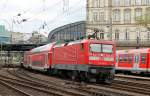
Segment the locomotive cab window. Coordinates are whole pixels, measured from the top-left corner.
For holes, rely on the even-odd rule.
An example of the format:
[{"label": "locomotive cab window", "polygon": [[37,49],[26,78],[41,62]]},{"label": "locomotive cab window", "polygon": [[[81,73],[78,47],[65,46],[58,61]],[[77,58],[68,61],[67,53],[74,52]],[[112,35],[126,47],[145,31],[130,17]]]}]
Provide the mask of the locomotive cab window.
[{"label": "locomotive cab window", "polygon": [[93,52],[100,52],[109,53],[113,53],[113,45],[107,44],[90,44],[90,51]]},{"label": "locomotive cab window", "polygon": [[110,45],[106,44],[102,44],[102,52],[109,53],[113,53],[113,45],[108,44]]},{"label": "locomotive cab window", "polygon": [[90,44],[90,52],[102,52],[101,44]]}]

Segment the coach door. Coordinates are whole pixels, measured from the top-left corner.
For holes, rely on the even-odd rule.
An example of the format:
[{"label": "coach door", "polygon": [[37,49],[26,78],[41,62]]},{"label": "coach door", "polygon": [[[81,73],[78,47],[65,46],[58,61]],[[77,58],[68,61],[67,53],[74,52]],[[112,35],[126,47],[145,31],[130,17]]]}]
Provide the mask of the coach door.
[{"label": "coach door", "polygon": [[29,61],[29,65],[27,66],[31,67],[32,65],[32,56],[27,57],[30,59],[28,59]]},{"label": "coach door", "polygon": [[45,66],[43,67],[47,68],[48,66],[48,55],[49,54],[45,53]]},{"label": "coach door", "polygon": [[148,55],[147,60],[147,71],[150,72],[150,53],[148,51],[148,53],[147,57]]},{"label": "coach door", "polygon": [[117,53],[116,56],[116,62],[115,67],[119,67],[118,66],[119,57]]},{"label": "coach door", "polygon": [[49,67],[51,63],[50,58],[51,60],[51,53],[46,53],[45,56],[45,68],[49,68]]},{"label": "coach door", "polygon": [[135,53],[134,58],[134,63],[133,70],[136,71],[139,69],[140,57],[140,53]]},{"label": "coach door", "polygon": [[48,53],[48,61],[49,67],[52,63],[52,53]]}]

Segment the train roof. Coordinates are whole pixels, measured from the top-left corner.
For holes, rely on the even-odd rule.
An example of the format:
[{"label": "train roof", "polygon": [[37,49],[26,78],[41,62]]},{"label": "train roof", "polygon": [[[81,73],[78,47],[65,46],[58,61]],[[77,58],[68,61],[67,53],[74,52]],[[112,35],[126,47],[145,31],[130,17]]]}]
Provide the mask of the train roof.
[{"label": "train roof", "polygon": [[112,41],[96,40],[94,39],[82,39],[84,40],[79,40],[68,42],[56,42],[52,43],[42,46],[35,48],[30,50],[30,53],[35,53],[47,51],[51,51],[49,50],[53,47],[61,47],[75,44],[82,43],[101,43],[110,44],[114,44],[114,42]]},{"label": "train roof", "polygon": [[106,41],[102,40],[88,39],[84,39],[82,40],[78,40],[69,42],[59,43],[55,43],[57,44],[53,47],[61,47],[75,44],[84,43],[101,43],[110,44],[114,44],[114,42],[112,41]]},{"label": "train roof", "polygon": [[150,48],[144,48],[140,49],[134,49],[122,50],[117,50],[116,52],[119,54],[124,54],[137,53],[150,53]]},{"label": "train roof", "polygon": [[85,39],[81,42],[83,42],[96,43],[104,43],[111,44],[115,44],[115,42],[114,41],[102,40],[89,39]]},{"label": "train roof", "polygon": [[55,43],[51,43],[44,45],[30,50],[31,53],[35,53],[47,51],[51,51],[50,50],[53,46]]}]

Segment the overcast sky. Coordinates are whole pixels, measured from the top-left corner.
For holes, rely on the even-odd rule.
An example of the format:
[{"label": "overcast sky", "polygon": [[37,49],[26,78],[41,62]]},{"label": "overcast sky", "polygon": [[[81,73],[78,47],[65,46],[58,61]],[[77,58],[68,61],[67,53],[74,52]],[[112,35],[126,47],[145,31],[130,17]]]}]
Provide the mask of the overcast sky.
[{"label": "overcast sky", "polygon": [[[86,18],[85,13],[86,15],[86,7],[85,9],[86,4],[86,0],[68,0],[69,1],[69,5],[67,1],[67,0],[0,0],[0,25],[5,25],[8,30],[12,30],[16,32],[24,32],[28,33],[33,31],[34,30],[40,30],[41,33],[46,35],[47,34],[52,30],[57,27],[70,23],[72,23],[78,21],[85,20]],[[44,29],[44,30],[40,28],[44,23],[44,21],[47,25]],[[27,21],[26,22],[22,22],[22,19],[27,19]],[[19,14],[21,14],[20,16],[16,16]],[[66,1],[65,3],[65,5],[63,1]],[[64,8],[63,4],[64,5],[66,6]]]}]

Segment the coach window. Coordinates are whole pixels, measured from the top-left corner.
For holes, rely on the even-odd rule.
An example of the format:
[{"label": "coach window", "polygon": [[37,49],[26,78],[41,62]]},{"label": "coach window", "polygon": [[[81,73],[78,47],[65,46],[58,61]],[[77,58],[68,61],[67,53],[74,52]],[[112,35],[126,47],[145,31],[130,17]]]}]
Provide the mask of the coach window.
[{"label": "coach window", "polygon": [[129,54],[128,57],[128,62],[131,63],[132,63],[132,54]]},{"label": "coach window", "polygon": [[84,44],[82,42],[81,47],[81,51],[84,51]]},{"label": "coach window", "polygon": [[50,53],[48,53],[48,58],[50,58]]},{"label": "coach window", "polygon": [[144,64],[146,63],[146,54],[144,53],[142,54],[141,55],[141,63]]},{"label": "coach window", "polygon": [[121,62],[122,64],[123,60],[123,56],[121,55],[119,55],[119,62]]},{"label": "coach window", "polygon": [[116,63],[118,63],[118,56],[116,54]]},{"label": "coach window", "polygon": [[127,62],[128,60],[128,55],[126,54],[124,54],[124,62]]}]

